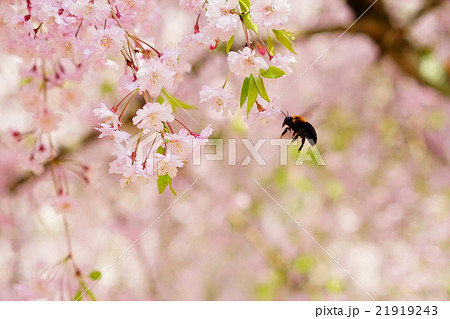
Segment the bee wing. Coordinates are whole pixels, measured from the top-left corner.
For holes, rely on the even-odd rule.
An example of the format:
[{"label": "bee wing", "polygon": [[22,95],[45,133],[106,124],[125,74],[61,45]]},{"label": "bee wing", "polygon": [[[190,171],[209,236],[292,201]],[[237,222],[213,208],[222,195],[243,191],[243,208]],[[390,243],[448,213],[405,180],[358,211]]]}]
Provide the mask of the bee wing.
[{"label": "bee wing", "polygon": [[321,103],[321,101],[319,101],[308,105],[305,109],[305,111],[300,115],[303,117],[307,119],[310,117]]}]

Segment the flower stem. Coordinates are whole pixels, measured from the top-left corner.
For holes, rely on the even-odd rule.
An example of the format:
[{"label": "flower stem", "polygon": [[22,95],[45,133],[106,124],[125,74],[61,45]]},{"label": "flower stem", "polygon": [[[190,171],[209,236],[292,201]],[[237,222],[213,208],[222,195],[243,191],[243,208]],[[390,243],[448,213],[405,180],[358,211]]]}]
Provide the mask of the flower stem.
[{"label": "flower stem", "polygon": [[224,85],[223,83],[222,88],[226,88],[225,87],[232,73],[231,71],[230,71],[226,79],[225,80]]}]

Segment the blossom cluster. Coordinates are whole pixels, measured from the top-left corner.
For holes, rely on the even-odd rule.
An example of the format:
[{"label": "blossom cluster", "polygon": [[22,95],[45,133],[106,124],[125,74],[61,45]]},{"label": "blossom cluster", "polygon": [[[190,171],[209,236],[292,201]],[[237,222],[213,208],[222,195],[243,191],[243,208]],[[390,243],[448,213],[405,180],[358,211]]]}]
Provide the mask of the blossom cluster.
[{"label": "blossom cluster", "polygon": [[109,173],[122,175],[121,185],[125,186],[133,182],[144,183],[157,182],[161,193],[177,174],[178,168],[183,167],[196,147],[204,145],[213,131],[210,125],[197,134],[183,127],[176,134],[170,124],[176,119],[172,113],[172,108],[168,103],[149,102],[137,111],[132,120],[133,124],[142,131],[133,137],[128,133],[120,129],[122,125],[118,115],[101,103],[98,108],[93,110],[99,120],[103,121],[97,129],[102,134],[98,137],[108,136],[116,142],[112,154],[117,158],[110,163]]},{"label": "blossom cluster", "polygon": [[[265,107],[254,98],[249,99],[247,105],[247,120],[249,124],[253,124],[255,119],[260,123],[267,123],[268,119],[280,114],[279,107],[272,102],[266,93],[262,77],[276,79],[293,72],[289,65],[296,62],[291,42],[293,37],[290,33],[281,29],[288,21],[291,10],[291,6],[287,0],[263,0],[259,1],[237,0],[212,0],[206,1],[180,0],[180,4],[184,9],[194,11],[199,15],[192,34],[188,35],[186,41],[192,44],[207,46],[214,50],[221,41],[226,42],[228,56],[227,59],[230,72],[240,78],[246,78],[250,82],[243,82],[240,106],[242,107],[249,94],[253,89],[257,89],[259,95],[270,104]],[[224,90],[228,77],[222,87],[213,87],[205,84],[200,91],[201,102],[207,103],[221,114],[228,114],[236,110],[238,105],[233,93]],[[230,51],[236,34],[242,26],[246,42],[241,50]],[[274,41],[270,35],[272,29],[277,40],[288,49],[284,53],[275,53]],[[204,23],[199,22],[203,12],[205,17]],[[254,104],[258,106],[257,110],[253,109]],[[252,81],[259,78],[258,83]]]},{"label": "blossom cluster", "polygon": [[[94,111],[98,121],[99,137],[109,136],[118,144],[131,145],[133,137],[122,128],[121,118],[135,95],[139,93],[145,101],[131,122],[140,132],[140,136],[157,132],[163,141],[161,148],[156,147],[152,149],[157,156],[148,153],[144,162],[137,163],[137,145],[130,153],[118,151],[120,147],[115,145],[113,153],[118,158],[111,163],[110,173],[122,173],[122,186],[132,181],[148,182],[167,173],[170,178],[176,176],[176,170],[187,162],[187,151],[170,152],[174,145],[183,146],[194,141],[194,145],[201,144],[199,140],[207,137],[213,131],[208,128],[198,134],[186,129],[183,123],[175,119],[172,107],[183,107],[183,103],[170,94],[190,66],[187,62],[180,61],[180,49],[166,47],[160,51],[136,35],[134,29],[137,21],[146,15],[146,21],[139,26],[157,24],[158,1],[126,0],[80,0],[16,1],[10,0],[1,5],[4,12],[1,17],[17,40],[6,43],[11,51],[20,52],[25,63],[22,73],[26,81],[21,95],[26,109],[34,118],[31,130],[25,134],[12,130],[11,135],[17,140],[23,140],[28,136],[34,136],[34,146],[29,159],[29,166],[34,168],[35,173],[41,173],[45,163],[53,160],[59,155],[51,142],[50,134],[58,129],[63,113],[69,109],[70,97],[82,95],[77,84],[93,70],[115,63],[126,66],[118,84],[120,92],[125,93],[125,98],[114,107],[109,108],[102,101]],[[61,96],[60,105],[56,105],[49,98],[56,90]],[[175,120],[183,127],[176,135],[169,123]],[[57,187],[58,196],[66,195],[68,191]],[[167,101],[160,101],[161,96]],[[156,165],[157,169],[149,169]]]}]

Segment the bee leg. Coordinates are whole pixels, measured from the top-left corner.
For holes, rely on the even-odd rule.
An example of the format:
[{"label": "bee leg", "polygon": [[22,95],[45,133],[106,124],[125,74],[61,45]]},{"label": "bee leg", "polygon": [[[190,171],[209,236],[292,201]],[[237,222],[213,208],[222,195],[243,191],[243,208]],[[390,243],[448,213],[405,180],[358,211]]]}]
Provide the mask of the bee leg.
[{"label": "bee leg", "polygon": [[300,147],[298,151],[300,152],[304,145],[305,141],[305,136],[302,137],[302,142]]},{"label": "bee leg", "polygon": [[291,142],[292,144],[299,136],[296,132],[294,135],[293,133],[293,138]]},{"label": "bee leg", "polygon": [[289,127],[286,127],[286,128],[282,133],[280,137],[281,138],[286,134],[289,129]]}]

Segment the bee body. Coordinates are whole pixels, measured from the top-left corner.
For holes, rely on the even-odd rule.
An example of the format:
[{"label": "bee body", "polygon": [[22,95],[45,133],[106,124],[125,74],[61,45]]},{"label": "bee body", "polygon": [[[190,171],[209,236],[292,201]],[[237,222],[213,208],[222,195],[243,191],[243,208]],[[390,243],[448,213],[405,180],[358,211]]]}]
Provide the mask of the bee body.
[{"label": "bee body", "polygon": [[291,116],[287,115],[283,122],[282,127],[286,127],[281,135],[282,138],[288,131],[292,132],[293,141],[301,137],[302,141],[301,145],[299,149],[300,152],[307,138],[312,146],[317,143],[317,134],[313,126],[308,122],[301,116],[293,115],[295,116]]}]

